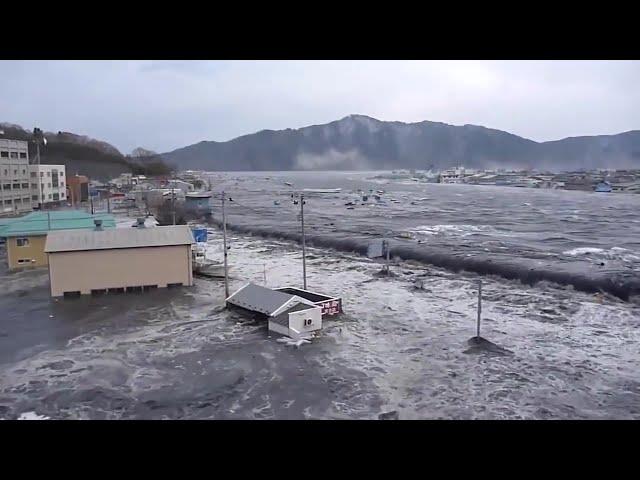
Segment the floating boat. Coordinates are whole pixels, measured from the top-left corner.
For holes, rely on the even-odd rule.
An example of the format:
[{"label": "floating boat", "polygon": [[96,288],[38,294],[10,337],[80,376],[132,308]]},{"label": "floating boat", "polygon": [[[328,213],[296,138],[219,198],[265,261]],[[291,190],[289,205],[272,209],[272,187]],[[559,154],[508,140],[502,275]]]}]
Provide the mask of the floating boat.
[{"label": "floating boat", "polygon": [[302,190],[305,192],[312,193],[337,193],[341,192],[342,188],[330,189],[315,189],[307,188]]},{"label": "floating boat", "polygon": [[610,184],[607,182],[601,182],[596,185],[596,186],[594,191],[600,193],[608,193],[612,192],[612,188]]}]

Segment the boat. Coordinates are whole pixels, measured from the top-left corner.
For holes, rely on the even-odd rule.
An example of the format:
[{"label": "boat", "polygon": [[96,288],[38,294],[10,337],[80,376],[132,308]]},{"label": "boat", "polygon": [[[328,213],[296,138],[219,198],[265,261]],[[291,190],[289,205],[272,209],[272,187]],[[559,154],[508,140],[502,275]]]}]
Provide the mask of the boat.
[{"label": "boat", "polygon": [[310,193],[340,193],[342,189],[341,188],[331,189],[317,189],[307,188],[302,190],[305,192]]},{"label": "boat", "polygon": [[612,188],[610,184],[607,182],[601,182],[596,185],[596,186],[594,191],[600,193],[608,193],[612,192]]},{"label": "boat", "polygon": [[[192,268],[194,273],[198,275],[210,277],[224,277],[224,264],[221,262],[217,262],[207,258],[206,255],[206,244],[202,242],[197,242],[192,249]],[[227,271],[231,268],[228,266]]]}]

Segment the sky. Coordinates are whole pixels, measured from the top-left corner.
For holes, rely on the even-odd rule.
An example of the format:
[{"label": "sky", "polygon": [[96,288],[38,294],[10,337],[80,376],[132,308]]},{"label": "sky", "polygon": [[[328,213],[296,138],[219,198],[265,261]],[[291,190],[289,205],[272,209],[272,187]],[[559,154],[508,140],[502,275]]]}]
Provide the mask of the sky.
[{"label": "sky", "polygon": [[31,131],[36,126],[46,131],[67,131],[105,141],[127,154],[137,147],[165,152],[205,140],[224,141],[265,129],[276,130],[328,123],[351,114],[367,115],[382,120],[412,122],[427,120],[459,125],[472,124],[503,130],[537,141],[557,140],[571,136],[611,134],[640,129],[640,61],[222,61],[176,61],[0,61],[0,121],[19,125]]}]

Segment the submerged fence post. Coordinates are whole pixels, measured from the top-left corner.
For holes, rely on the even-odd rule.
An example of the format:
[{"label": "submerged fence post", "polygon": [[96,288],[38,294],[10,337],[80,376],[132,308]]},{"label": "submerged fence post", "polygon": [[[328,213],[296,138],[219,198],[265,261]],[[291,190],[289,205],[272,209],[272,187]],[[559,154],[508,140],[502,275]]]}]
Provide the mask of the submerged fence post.
[{"label": "submerged fence post", "polygon": [[480,278],[478,281],[478,296],[477,317],[477,337],[480,338],[481,315],[481,303],[482,285],[482,281]]}]

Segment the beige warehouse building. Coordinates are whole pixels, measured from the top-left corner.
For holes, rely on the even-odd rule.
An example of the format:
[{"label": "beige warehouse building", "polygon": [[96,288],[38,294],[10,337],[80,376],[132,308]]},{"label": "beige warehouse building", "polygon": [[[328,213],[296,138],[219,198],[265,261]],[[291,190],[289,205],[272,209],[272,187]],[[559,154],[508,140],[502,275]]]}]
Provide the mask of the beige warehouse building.
[{"label": "beige warehouse building", "polygon": [[67,294],[85,294],[144,290],[184,285],[189,286],[193,285],[191,245],[195,242],[189,226],[164,226],[151,228],[129,228],[107,229],[53,231],[47,237],[45,251],[48,255],[51,290],[51,296],[58,297]]}]

